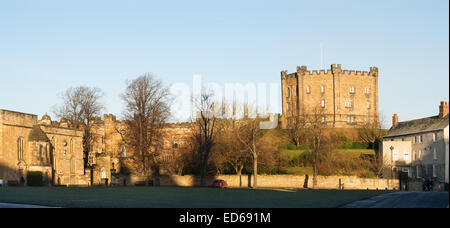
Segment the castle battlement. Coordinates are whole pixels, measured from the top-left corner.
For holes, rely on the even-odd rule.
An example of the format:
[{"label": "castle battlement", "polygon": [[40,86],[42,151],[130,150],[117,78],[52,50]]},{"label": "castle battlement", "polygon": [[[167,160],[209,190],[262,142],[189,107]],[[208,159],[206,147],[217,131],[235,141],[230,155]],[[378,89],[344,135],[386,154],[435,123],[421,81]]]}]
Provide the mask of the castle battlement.
[{"label": "castle battlement", "polygon": [[[308,70],[306,66],[297,66],[297,71],[288,75],[287,71],[282,71],[282,86],[283,116],[285,120],[296,116],[306,112],[310,109],[321,106],[328,116],[322,120],[331,126],[340,127],[354,127],[362,124],[369,119],[378,119],[378,67],[370,67],[370,71],[342,69],[341,64],[332,64],[329,69]],[[348,109],[348,99],[351,99],[352,105],[352,109]],[[283,121],[283,128],[287,127],[288,123]],[[295,80],[290,79],[295,78]]]},{"label": "castle battlement", "polygon": [[311,76],[316,77],[325,76],[329,76],[333,74],[339,74],[342,76],[361,76],[366,77],[370,76],[377,77],[378,75],[378,68],[376,67],[370,67],[370,71],[369,71],[347,70],[349,69],[343,70],[341,68],[341,64],[332,64],[330,69],[324,69],[308,71],[306,66],[297,66],[297,71],[298,72],[289,74],[287,70],[285,70],[281,71],[281,80],[285,80],[293,78],[297,78],[299,76]]}]

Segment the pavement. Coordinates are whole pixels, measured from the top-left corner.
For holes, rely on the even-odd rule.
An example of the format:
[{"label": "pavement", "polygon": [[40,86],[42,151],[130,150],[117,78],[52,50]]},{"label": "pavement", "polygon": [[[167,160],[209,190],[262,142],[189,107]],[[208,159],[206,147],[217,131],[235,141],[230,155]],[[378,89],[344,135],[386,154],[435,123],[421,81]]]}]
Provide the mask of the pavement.
[{"label": "pavement", "polygon": [[51,207],[35,205],[18,204],[6,203],[0,203],[0,208],[57,208],[55,207]]},{"label": "pavement", "polygon": [[365,200],[357,201],[346,205],[341,208],[449,208],[449,192],[393,192],[395,193],[390,193],[376,196],[372,198]]}]

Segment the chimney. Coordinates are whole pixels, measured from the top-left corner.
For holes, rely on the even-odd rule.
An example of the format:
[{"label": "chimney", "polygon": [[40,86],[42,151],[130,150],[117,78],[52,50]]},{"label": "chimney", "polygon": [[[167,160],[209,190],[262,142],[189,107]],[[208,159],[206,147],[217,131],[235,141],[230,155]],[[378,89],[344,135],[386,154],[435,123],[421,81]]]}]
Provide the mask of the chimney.
[{"label": "chimney", "polygon": [[439,118],[442,118],[448,115],[449,111],[449,106],[448,102],[444,101],[441,101],[439,108]]},{"label": "chimney", "polygon": [[392,118],[392,127],[396,127],[398,124],[398,115],[396,114],[394,114]]}]

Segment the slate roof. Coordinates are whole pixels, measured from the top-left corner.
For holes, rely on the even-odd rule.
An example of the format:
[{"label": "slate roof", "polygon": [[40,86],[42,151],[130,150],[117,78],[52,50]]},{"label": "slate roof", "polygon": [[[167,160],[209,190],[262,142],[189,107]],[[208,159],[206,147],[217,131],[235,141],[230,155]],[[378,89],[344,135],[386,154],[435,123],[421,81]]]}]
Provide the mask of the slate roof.
[{"label": "slate roof", "polygon": [[433,131],[442,130],[449,125],[449,114],[443,118],[439,118],[439,116],[435,116],[414,120],[402,122],[399,122],[397,126],[391,128],[388,132],[383,138],[392,137],[406,135],[414,134],[424,132],[428,132]]},{"label": "slate roof", "polygon": [[42,130],[39,125],[34,125],[28,137],[28,141],[41,142],[48,142],[50,141],[47,136]]}]

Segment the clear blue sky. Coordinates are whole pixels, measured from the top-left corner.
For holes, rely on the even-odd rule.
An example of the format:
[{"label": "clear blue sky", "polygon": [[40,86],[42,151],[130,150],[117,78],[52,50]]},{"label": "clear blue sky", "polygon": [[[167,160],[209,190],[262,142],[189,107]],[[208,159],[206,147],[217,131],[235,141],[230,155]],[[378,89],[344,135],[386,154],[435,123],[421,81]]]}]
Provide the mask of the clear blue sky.
[{"label": "clear blue sky", "polygon": [[201,74],[204,81],[222,83],[231,82],[280,83],[280,70],[295,71],[297,65],[306,65],[310,69],[319,69],[321,65],[321,44],[323,48],[324,65],[341,64],[345,69],[368,70],[372,65],[380,68],[379,93],[380,111],[389,121],[393,113],[398,113],[401,121],[438,114],[439,101],[449,98],[449,0],[404,0],[386,1],[382,0],[314,1],[209,1],[144,1],[130,0],[126,1],[100,0],[46,1],[22,0],[12,1],[0,0],[0,108],[42,115],[60,102],[56,95],[70,87],[82,85],[99,87],[107,94],[104,99],[109,113],[121,114],[122,103],[118,95],[125,89],[125,81],[147,72],[153,73],[167,85],[178,82],[192,83],[192,75]]}]

